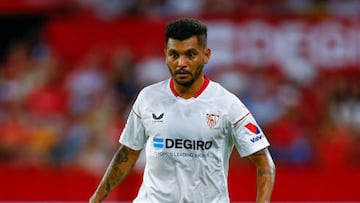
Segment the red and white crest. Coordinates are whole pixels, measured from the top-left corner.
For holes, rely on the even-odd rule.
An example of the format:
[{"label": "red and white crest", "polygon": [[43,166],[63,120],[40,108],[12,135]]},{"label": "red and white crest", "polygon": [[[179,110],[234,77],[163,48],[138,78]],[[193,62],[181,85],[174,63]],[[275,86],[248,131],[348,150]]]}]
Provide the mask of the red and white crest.
[{"label": "red and white crest", "polygon": [[219,115],[215,114],[213,114],[207,113],[206,115],[207,123],[210,128],[212,128],[216,125],[218,120],[219,120]]}]

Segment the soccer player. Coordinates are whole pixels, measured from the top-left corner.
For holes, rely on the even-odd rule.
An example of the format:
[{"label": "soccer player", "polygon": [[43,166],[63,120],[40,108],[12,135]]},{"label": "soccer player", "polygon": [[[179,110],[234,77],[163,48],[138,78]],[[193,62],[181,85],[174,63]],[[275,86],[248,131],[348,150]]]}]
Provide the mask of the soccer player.
[{"label": "soccer player", "polygon": [[236,96],[226,90],[219,84],[209,79],[203,72],[204,65],[208,63],[212,52],[207,46],[207,26],[198,20],[185,18],[167,23],[165,34],[165,60],[171,75],[170,79],[148,86],[141,90],[135,102],[119,141],[121,143],[96,190],[90,199],[91,203],[100,202],[106,198],[110,192],[120,184],[131,170],[137,160],[142,149],[145,150],[146,160],[142,184],[133,203],[186,203],[190,202],[199,203],[223,203],[230,202],[228,191],[228,179],[229,157],[235,145],[240,157],[247,157],[256,166],[257,174],[257,202],[269,202],[274,185],[275,173],[275,167],[268,149],[269,143],[250,112]]}]

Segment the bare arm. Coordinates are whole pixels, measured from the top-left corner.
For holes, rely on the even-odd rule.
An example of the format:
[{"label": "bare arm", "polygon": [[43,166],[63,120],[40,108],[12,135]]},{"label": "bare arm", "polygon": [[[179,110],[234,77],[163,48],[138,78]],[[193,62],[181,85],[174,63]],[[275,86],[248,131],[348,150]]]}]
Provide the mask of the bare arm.
[{"label": "bare arm", "polygon": [[270,202],[271,196],[273,190],[275,178],[275,166],[269,151],[266,147],[265,149],[264,149],[253,154],[248,156],[249,160],[253,163],[255,164],[257,172],[257,193],[256,202],[259,203],[265,203]]},{"label": "bare arm", "polygon": [[98,203],[105,199],[113,189],[117,187],[125,178],[134,166],[139,156],[141,151],[136,151],[129,148],[125,146],[121,146],[116,152],[113,157],[98,187],[95,192],[90,199],[89,203]]}]

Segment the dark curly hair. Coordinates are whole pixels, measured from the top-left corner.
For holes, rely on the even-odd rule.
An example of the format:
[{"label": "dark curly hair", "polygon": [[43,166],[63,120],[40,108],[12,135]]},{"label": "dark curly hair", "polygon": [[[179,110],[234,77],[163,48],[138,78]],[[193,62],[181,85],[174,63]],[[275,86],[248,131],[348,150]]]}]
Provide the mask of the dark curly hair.
[{"label": "dark curly hair", "polygon": [[170,22],[166,25],[165,36],[165,45],[167,45],[169,38],[175,39],[181,41],[189,38],[195,35],[198,39],[200,44],[205,48],[207,44],[207,26],[198,20],[194,19],[186,18],[182,18],[177,20]]}]

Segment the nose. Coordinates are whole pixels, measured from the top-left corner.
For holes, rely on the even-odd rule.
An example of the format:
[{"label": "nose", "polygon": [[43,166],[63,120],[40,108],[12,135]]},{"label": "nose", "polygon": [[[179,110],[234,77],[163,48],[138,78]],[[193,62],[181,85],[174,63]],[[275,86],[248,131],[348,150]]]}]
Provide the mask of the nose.
[{"label": "nose", "polygon": [[186,66],[186,60],[185,56],[179,56],[178,61],[178,65],[179,67],[183,67]]}]

